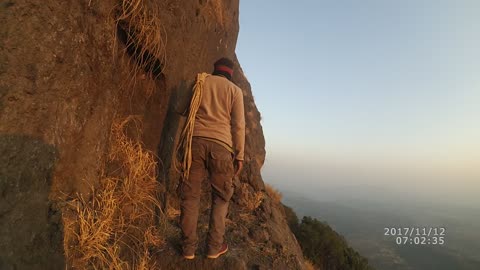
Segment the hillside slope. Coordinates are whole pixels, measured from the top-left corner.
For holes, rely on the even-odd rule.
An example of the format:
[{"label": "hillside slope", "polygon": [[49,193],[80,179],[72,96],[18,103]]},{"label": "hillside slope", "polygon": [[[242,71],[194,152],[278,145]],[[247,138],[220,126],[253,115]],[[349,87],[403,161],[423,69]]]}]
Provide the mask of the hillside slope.
[{"label": "hillside slope", "polygon": [[[260,172],[265,156],[263,131],[250,87],[235,56],[235,47],[238,31],[238,1],[202,0],[197,1],[107,0],[52,1],[10,0],[0,2],[0,194],[0,269],[66,269],[84,269],[108,265],[126,269],[227,269],[269,269],[301,269],[303,264],[301,249],[287,225],[283,208],[267,195]],[[178,199],[175,190],[178,183],[178,175],[172,166],[173,150],[184,119],[177,113],[188,98],[188,92],[197,72],[211,71],[213,61],[225,55],[236,60],[235,82],[244,92],[247,129],[245,167],[241,177],[235,181],[236,189],[228,218],[227,235],[232,251],[221,260],[211,261],[200,258],[187,263],[179,256]],[[204,238],[208,213],[209,193],[203,195],[199,230]]]}]

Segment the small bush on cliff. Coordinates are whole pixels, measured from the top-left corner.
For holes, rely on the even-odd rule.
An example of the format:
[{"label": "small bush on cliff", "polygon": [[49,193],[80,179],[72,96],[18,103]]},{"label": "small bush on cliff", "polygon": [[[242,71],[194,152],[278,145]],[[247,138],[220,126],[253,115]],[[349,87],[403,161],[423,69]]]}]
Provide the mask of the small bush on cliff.
[{"label": "small bush on cliff", "polygon": [[295,235],[301,247],[305,257],[321,269],[336,270],[369,270],[374,269],[368,264],[368,260],[360,255],[360,254],[350,247],[344,238],[333,230],[330,226],[314,218],[307,216],[303,217],[300,223],[296,214],[291,208],[284,206],[289,226]]},{"label": "small bush on cliff", "polygon": [[278,203],[280,202],[282,198],[282,194],[276,189],[272,186],[268,184],[265,184],[265,188],[267,193],[274,202]]}]

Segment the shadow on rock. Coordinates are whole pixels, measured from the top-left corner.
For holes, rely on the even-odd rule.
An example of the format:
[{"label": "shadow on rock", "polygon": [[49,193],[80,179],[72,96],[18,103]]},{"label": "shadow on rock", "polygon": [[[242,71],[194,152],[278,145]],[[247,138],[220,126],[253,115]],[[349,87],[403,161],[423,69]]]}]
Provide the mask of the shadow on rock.
[{"label": "shadow on rock", "polygon": [[61,217],[60,211],[54,209],[48,199],[54,168],[58,153],[54,146],[46,144],[40,140],[31,137],[19,135],[8,135],[2,134],[0,138],[0,225],[0,269],[63,269],[65,265],[63,255]]}]

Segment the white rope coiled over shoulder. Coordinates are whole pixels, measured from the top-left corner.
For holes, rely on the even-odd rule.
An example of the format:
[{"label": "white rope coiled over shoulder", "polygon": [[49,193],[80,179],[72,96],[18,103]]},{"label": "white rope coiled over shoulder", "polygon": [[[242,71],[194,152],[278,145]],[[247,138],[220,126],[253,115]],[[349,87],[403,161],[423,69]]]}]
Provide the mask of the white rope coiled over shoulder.
[{"label": "white rope coiled over shoulder", "polygon": [[191,150],[193,133],[194,129],[195,119],[196,114],[200,106],[202,97],[202,93],[204,88],[204,84],[205,80],[211,74],[205,73],[198,73],[195,84],[193,88],[193,95],[190,103],[189,112],[185,125],[180,136],[180,139],[175,151],[176,155],[175,162],[175,169],[182,174],[182,180],[188,179],[192,161],[192,154]]}]

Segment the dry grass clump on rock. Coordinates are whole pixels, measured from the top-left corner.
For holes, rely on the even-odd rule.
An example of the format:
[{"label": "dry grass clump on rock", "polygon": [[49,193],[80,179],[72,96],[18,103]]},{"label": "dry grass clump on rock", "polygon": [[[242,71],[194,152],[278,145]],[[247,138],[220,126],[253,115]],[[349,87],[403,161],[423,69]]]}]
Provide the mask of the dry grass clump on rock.
[{"label": "dry grass clump on rock", "polygon": [[[166,53],[167,35],[164,26],[162,25],[158,2],[145,0],[121,0],[116,9],[116,23],[127,33],[126,47],[131,48],[135,52],[136,58],[136,64],[133,70],[135,75],[141,73],[149,75],[155,74],[155,76],[159,76],[158,68],[164,69],[166,65]],[[132,79],[137,76],[131,76]]]},{"label": "dry grass clump on rock", "polygon": [[265,184],[265,188],[267,193],[272,200],[277,203],[279,203],[280,202],[282,198],[282,194],[276,189],[272,186],[268,184]]},{"label": "dry grass clump on rock", "polygon": [[305,270],[317,270],[313,264],[313,263],[308,260],[305,260],[304,265]]},{"label": "dry grass clump on rock", "polygon": [[156,211],[160,206],[158,199],[159,186],[156,179],[156,164],[153,154],[145,150],[141,144],[128,138],[125,133],[125,126],[129,123],[137,121],[135,117],[129,117],[122,121],[114,121],[111,132],[111,149],[109,155],[109,162],[115,165],[115,171],[102,178],[100,187],[92,191],[90,200],[80,196],[72,202],[74,215],[69,217],[64,216],[65,242],[65,251],[68,263],[74,268],[83,269],[154,269],[154,264],[150,257],[149,248],[156,246],[161,246],[164,241],[155,225]]},{"label": "dry grass clump on rock", "polygon": [[263,201],[264,197],[264,194],[260,191],[254,191],[249,188],[249,184],[245,183],[242,183],[241,188],[243,196],[245,196],[245,201],[244,199],[245,204],[244,206],[249,212],[253,212],[254,211],[260,206]]}]

